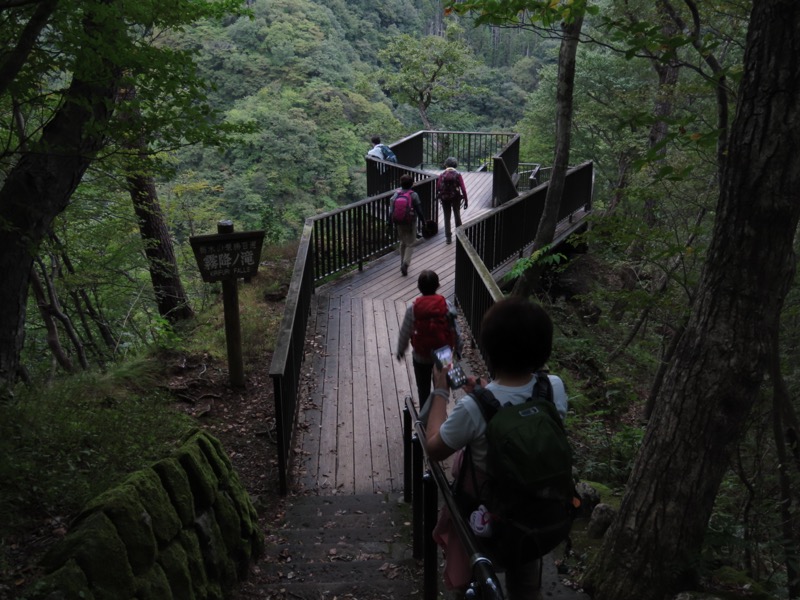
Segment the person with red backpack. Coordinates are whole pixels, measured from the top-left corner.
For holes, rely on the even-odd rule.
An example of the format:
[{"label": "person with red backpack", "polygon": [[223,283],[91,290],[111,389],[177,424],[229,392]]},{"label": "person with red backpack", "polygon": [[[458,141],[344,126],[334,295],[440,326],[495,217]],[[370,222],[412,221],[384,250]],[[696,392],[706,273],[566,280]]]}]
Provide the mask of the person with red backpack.
[{"label": "person with red backpack", "polygon": [[396,353],[397,360],[401,362],[410,341],[412,348],[412,358],[420,406],[424,406],[431,393],[433,367],[435,362],[433,351],[445,346],[450,346],[457,357],[462,355],[462,341],[456,319],[457,312],[454,306],[443,296],[436,293],[439,286],[439,277],[434,271],[426,270],[419,275],[418,288],[422,294],[407,309],[400,329]]},{"label": "person with red backpack", "polygon": [[444,162],[445,170],[437,177],[436,190],[436,196],[442,206],[445,226],[446,243],[450,244],[452,240],[450,217],[451,211],[454,217],[455,226],[459,227],[462,223],[460,213],[461,209],[467,210],[468,202],[466,188],[462,175],[456,170],[457,160],[453,157],[448,157]]},{"label": "person with red backpack", "polygon": [[399,250],[401,262],[401,274],[406,277],[411,260],[412,247],[416,240],[417,218],[424,221],[424,216],[422,212],[420,199],[417,193],[412,190],[413,180],[411,175],[405,174],[400,177],[401,188],[395,192],[390,201],[390,209],[388,219],[390,225],[394,224],[399,242]]}]

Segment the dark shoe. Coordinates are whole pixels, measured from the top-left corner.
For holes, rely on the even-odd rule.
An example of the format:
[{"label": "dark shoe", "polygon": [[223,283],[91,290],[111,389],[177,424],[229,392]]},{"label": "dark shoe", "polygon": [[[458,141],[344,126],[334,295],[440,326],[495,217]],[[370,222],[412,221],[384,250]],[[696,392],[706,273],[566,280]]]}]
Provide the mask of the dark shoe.
[{"label": "dark shoe", "polygon": [[404,276],[406,276],[408,271],[408,266],[407,264],[403,264],[401,267],[401,274]]},{"label": "dark shoe", "polygon": [[452,242],[451,238],[447,237],[449,238],[446,238],[446,244],[451,244]]}]

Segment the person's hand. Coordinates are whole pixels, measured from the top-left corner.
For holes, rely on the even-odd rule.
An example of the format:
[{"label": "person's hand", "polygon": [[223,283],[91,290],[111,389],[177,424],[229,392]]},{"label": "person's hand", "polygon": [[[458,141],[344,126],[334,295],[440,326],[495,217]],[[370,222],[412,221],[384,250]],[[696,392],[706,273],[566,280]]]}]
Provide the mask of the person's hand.
[{"label": "person's hand", "polygon": [[434,389],[448,389],[447,377],[447,373],[450,367],[442,368],[435,364],[433,368],[433,377]]},{"label": "person's hand", "polygon": [[464,202],[463,206],[463,210],[465,210],[469,207],[468,206],[467,202]]}]

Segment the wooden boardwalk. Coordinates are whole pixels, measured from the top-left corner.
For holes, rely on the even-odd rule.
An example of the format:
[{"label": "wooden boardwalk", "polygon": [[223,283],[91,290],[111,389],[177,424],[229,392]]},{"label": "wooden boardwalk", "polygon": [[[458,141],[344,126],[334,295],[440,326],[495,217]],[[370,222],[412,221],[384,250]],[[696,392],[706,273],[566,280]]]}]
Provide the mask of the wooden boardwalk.
[{"label": "wooden boardwalk", "polygon": [[[429,240],[419,239],[415,245],[408,276],[401,276],[398,252],[394,252],[368,264],[362,272],[352,273],[318,289],[314,298],[308,328],[294,461],[297,479],[302,486],[321,494],[358,494],[402,491],[403,482],[402,413],[405,397],[412,394],[418,406],[410,349],[401,363],[393,357],[399,330],[408,303],[418,296],[417,277],[422,270],[431,269],[439,274],[441,286],[439,292],[450,299],[454,293],[455,244],[445,245],[444,229],[440,213],[440,232]],[[491,210],[492,173],[464,173],[470,206],[461,215],[464,223]]]}]

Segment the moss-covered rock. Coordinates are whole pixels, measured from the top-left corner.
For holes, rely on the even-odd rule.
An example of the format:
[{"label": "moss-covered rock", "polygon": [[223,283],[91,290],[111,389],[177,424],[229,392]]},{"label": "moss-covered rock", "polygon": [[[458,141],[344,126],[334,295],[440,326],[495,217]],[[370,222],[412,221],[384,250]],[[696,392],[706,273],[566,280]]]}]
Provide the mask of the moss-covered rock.
[{"label": "moss-covered rock", "polygon": [[63,566],[42,578],[32,585],[23,595],[24,600],[52,600],[56,599],[71,600],[94,600],[94,596],[89,589],[89,583],[84,573],[75,560],[68,560]]},{"label": "moss-covered rock", "polygon": [[237,582],[237,573],[234,561],[230,557],[213,509],[210,509],[198,517],[195,523],[195,527],[208,576],[210,582],[219,582],[223,590],[229,589]]},{"label": "moss-covered rock", "polygon": [[152,468],[144,468],[130,476],[126,483],[132,486],[137,491],[140,501],[147,510],[152,520],[152,529],[160,547],[172,541],[181,529],[181,521],[169,495],[164,488],[158,475]]},{"label": "moss-covered rock", "polygon": [[157,562],[145,575],[136,579],[135,584],[135,597],[139,600],[173,600],[174,597],[171,591],[171,587],[166,575]]},{"label": "moss-covered rock", "polygon": [[181,447],[178,456],[178,461],[185,471],[189,481],[194,499],[196,513],[202,512],[214,504],[219,484],[219,480],[200,447],[195,444],[189,444]]},{"label": "moss-covered rock", "polygon": [[215,437],[211,436],[206,433],[205,436],[206,440],[213,445],[217,453],[222,460],[226,466],[226,471],[230,472],[234,472],[232,463],[229,457],[225,451],[223,447],[221,442]]},{"label": "moss-covered rock", "polygon": [[137,576],[147,572],[155,562],[157,547],[151,516],[140,500],[136,488],[127,482],[100,495],[88,504],[82,515],[98,511],[104,512],[111,520],[115,527],[118,535],[127,549],[128,561]]},{"label": "moss-covered rock", "polygon": [[186,559],[193,590],[195,597],[199,600],[208,596],[208,588],[209,584],[202,549],[197,535],[194,530],[183,530],[179,536],[179,542],[186,555]]},{"label": "moss-covered rock", "polygon": [[201,450],[217,476],[221,487],[226,487],[232,471],[232,465],[227,455],[219,444],[214,444],[212,440],[217,441],[207,434],[195,436],[194,441]]},{"label": "moss-covered rock", "polygon": [[194,499],[188,476],[177,458],[169,458],[160,461],[153,465],[153,469],[158,476],[163,487],[169,496],[183,527],[191,527],[195,519]]},{"label": "moss-covered rock", "polygon": [[189,562],[189,558],[185,550],[178,541],[177,541],[160,550],[158,559],[158,563],[163,570],[169,583],[172,596],[175,600],[196,600]]},{"label": "moss-covered rock", "polygon": [[230,496],[227,491],[220,491],[214,506],[214,511],[221,534],[229,555],[235,555],[238,561],[238,554],[237,550],[241,543],[242,536],[241,533],[241,521],[234,504]]},{"label": "moss-covered rock", "polygon": [[110,518],[103,511],[97,511],[85,517],[78,527],[72,531],[58,544],[47,553],[43,560],[43,566],[49,571],[53,572],[74,560],[85,575],[90,589],[97,600],[113,600],[132,597],[134,590],[134,573],[128,561],[127,550]]}]

